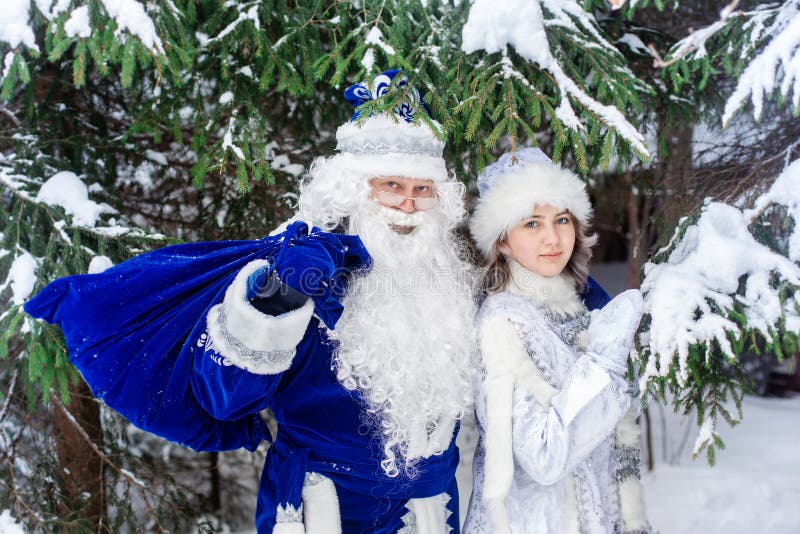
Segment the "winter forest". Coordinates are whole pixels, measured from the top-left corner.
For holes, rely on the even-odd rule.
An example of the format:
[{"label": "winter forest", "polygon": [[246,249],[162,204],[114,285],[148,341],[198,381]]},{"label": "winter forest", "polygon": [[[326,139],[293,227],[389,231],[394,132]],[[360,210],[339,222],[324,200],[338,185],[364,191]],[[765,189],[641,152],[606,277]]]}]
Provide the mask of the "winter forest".
[{"label": "winter forest", "polygon": [[[0,16],[0,477],[0,532],[209,532],[250,530],[264,451],[199,454],[138,430],[96,401],[68,361],[60,329],[27,317],[20,305],[51,280],[73,273],[99,272],[138,253],[177,242],[261,238],[294,212],[297,187],[313,158],[333,152],[335,129],[352,114],[341,93],[348,85],[390,68],[402,69],[427,102],[446,142],[446,162],[474,199],[476,174],[502,152],[538,145],[559,164],[579,172],[589,185],[600,239],[592,260],[597,266],[616,265],[614,287],[641,287],[647,306],[630,372],[639,383],[650,466],[668,455],[652,448],[668,441],[710,480],[743,426],[773,417],[798,431],[798,399],[776,399],[778,413],[766,401],[771,370],[795,372],[800,337],[800,1],[598,0],[3,0]],[[770,451],[772,438],[756,426],[761,454],[785,459],[795,482],[770,490],[796,496],[797,456]],[[365,104],[369,109],[390,110],[406,96],[396,86],[384,99]],[[766,532],[789,532],[763,518]]]}]

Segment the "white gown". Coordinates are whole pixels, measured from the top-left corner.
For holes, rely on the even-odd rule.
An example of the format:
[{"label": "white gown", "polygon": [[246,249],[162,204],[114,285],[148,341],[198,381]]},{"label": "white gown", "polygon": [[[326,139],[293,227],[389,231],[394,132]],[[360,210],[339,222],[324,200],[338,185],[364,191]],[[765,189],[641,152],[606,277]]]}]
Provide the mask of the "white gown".
[{"label": "white gown", "polygon": [[538,533],[570,534],[575,533],[650,532],[641,506],[622,520],[619,488],[626,479],[638,477],[638,449],[618,445],[616,429],[632,402],[625,378],[604,368],[589,354],[583,354],[583,335],[591,317],[573,289],[570,277],[542,278],[512,262],[512,278],[506,291],[487,297],[477,318],[484,370],[475,387],[476,408],[480,437],[473,462],[474,487],[464,527],[465,534]]}]

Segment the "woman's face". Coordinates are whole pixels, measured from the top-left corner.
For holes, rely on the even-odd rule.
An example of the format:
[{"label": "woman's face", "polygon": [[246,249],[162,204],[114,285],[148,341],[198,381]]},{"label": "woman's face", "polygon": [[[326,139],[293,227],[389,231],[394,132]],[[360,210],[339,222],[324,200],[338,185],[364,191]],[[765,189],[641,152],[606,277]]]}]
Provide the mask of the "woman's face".
[{"label": "woman's face", "polygon": [[559,275],[563,270],[571,257],[575,243],[575,229],[572,216],[567,210],[548,205],[535,205],[531,215],[509,230],[507,237],[499,246],[500,252],[516,261],[524,267],[542,276],[551,277]]}]

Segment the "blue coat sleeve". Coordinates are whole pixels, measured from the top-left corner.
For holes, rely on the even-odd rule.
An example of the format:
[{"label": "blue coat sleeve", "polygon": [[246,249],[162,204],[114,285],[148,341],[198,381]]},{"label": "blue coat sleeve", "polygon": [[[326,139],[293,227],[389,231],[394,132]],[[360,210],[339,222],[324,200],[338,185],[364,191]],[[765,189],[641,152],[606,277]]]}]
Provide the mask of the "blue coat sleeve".
[{"label": "blue coat sleeve", "polygon": [[235,420],[249,414],[256,413],[268,407],[284,373],[268,374],[256,374],[233,364],[207,344],[208,336],[199,340],[203,345],[199,347],[195,356],[191,379],[191,386],[195,396],[206,411],[216,419],[225,420]]},{"label": "blue coat sleeve", "polygon": [[206,320],[207,330],[197,339],[191,377],[191,386],[194,394],[205,410],[215,418],[223,420],[237,419],[245,415],[256,413],[269,406],[285,370],[290,368],[295,357],[297,346],[305,336],[312,316],[314,305],[310,299],[296,294],[277,293],[272,297],[255,302],[247,297],[244,281],[264,261],[258,260],[245,266],[230,285],[222,302],[209,310]]},{"label": "blue coat sleeve", "polygon": [[589,310],[599,309],[604,307],[611,299],[608,294],[596,280],[589,276],[583,292],[581,292],[580,296]]}]

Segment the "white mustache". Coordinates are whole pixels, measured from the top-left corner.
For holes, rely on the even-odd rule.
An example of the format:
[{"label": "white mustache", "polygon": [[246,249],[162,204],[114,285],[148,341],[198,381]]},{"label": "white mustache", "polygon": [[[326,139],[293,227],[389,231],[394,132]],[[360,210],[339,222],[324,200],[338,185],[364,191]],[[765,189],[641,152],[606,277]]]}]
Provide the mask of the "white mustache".
[{"label": "white mustache", "polygon": [[375,209],[377,215],[388,224],[392,225],[407,226],[418,226],[424,223],[427,217],[425,212],[418,211],[411,213],[407,213],[400,210],[394,209],[381,205],[376,202]]}]

